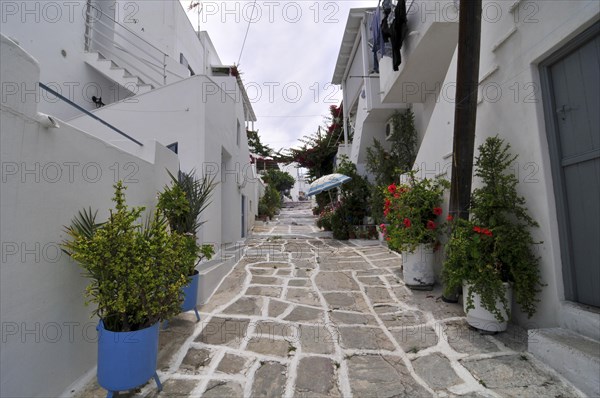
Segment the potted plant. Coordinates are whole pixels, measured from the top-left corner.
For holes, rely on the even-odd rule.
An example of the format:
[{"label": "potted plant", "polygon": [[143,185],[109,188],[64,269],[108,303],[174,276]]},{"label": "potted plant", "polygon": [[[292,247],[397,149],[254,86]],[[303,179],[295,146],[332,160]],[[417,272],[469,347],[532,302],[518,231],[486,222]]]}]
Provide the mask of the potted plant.
[{"label": "potted plant", "polygon": [[168,221],[172,234],[180,235],[184,243],[183,257],[182,257],[188,282],[182,289],[184,299],[181,310],[185,312],[193,309],[199,322],[200,318],[197,308],[197,300],[199,280],[199,273],[196,269],[197,264],[205,258],[210,259],[214,253],[212,245],[204,244],[200,246],[197,242],[197,232],[204,221],[200,221],[199,217],[210,203],[210,198],[215,187],[214,179],[207,176],[201,179],[197,178],[194,171],[189,172],[179,172],[178,178],[169,172],[172,182],[170,186],[166,186],[163,191],[159,193],[158,206],[164,213]]},{"label": "potted plant", "polygon": [[327,205],[319,215],[317,219],[316,224],[318,228],[322,228],[325,231],[331,231],[332,229],[332,225],[331,220],[333,213],[333,211],[331,205]]},{"label": "potted plant", "polygon": [[114,209],[105,223],[96,223],[96,214],[89,210],[81,211],[66,229],[67,239],[63,243],[63,250],[81,265],[90,281],[85,292],[87,299],[86,304],[96,304],[93,314],[99,316],[98,361],[97,375],[99,384],[109,391],[108,398],[116,391],[130,390],[146,383],[153,376],[160,390],[161,386],[156,370],[158,347],[158,326],[161,321],[179,313],[181,303],[180,289],[188,282],[180,260],[184,244],[179,235],[169,235],[166,219],[159,210],[143,225],[138,221],[145,208],[141,207],[128,208],[124,193],[125,188],[120,181],[115,186]]},{"label": "potted plant", "polygon": [[389,248],[402,253],[403,273],[404,281],[407,287],[414,289],[427,290],[431,289],[435,282],[435,278],[433,266],[434,252],[439,246],[439,240],[442,229],[439,218],[442,214],[442,203],[444,190],[449,187],[448,181],[441,179],[418,179],[416,175],[417,171],[413,170],[406,174],[406,182],[398,184],[393,183],[384,190],[384,214],[389,225],[381,225]]},{"label": "potted plant", "polygon": [[518,180],[510,170],[511,165],[518,156],[510,154],[510,146],[497,136],[488,138],[479,148],[479,154],[475,162],[475,176],[481,178],[482,186],[473,191],[470,208],[471,220],[456,220],[451,224],[452,230],[446,249],[446,258],[442,271],[447,293],[462,286],[463,290],[463,300],[468,323],[472,326],[484,330],[497,332],[506,330],[511,311],[512,293],[523,311],[530,317],[535,313],[538,294],[543,286],[539,271],[539,259],[531,249],[536,243],[530,233],[530,229],[539,226],[528,214],[524,198],[517,193]]}]

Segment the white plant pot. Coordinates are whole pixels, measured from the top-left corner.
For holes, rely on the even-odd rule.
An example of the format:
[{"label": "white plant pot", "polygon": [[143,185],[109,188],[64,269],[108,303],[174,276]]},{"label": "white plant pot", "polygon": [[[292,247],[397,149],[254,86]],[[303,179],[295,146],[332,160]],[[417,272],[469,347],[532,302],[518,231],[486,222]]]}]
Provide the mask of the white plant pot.
[{"label": "white plant pot", "polygon": [[[501,313],[506,321],[499,322],[493,314],[481,305],[480,296],[475,292],[473,296],[473,300],[474,308],[467,311],[467,306],[468,284],[463,283],[463,307],[466,314],[468,324],[475,328],[486,331],[493,332],[501,332],[507,330],[508,320],[508,315],[506,310],[500,301],[497,301],[496,306],[501,309]],[[512,313],[511,305],[512,301],[512,286],[508,283],[504,283],[506,291],[506,301],[509,305],[509,309]]]},{"label": "white plant pot", "polygon": [[422,244],[413,252],[402,252],[403,276],[405,284],[408,287],[415,290],[431,290],[435,282],[434,265],[435,254],[432,249],[427,246]]}]

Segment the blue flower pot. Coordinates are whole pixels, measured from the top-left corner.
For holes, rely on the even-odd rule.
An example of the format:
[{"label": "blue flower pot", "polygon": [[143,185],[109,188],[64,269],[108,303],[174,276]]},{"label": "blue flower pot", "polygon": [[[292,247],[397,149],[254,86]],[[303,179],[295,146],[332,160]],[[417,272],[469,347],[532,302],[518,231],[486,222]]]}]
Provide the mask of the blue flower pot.
[{"label": "blue flower pot", "polygon": [[195,311],[198,322],[200,319],[197,309],[197,299],[199,280],[199,274],[197,270],[194,275],[190,277],[191,281],[190,283],[182,288],[182,293],[184,296],[184,300],[182,304],[182,312],[193,310]]},{"label": "blue flower pot", "polygon": [[196,308],[197,302],[197,297],[199,281],[199,274],[197,270],[194,275],[190,277],[191,282],[187,285],[182,288],[182,291],[184,295],[184,300],[182,306],[182,312],[190,311]]},{"label": "blue flower pot", "polygon": [[141,330],[130,332],[113,332],[105,329],[101,319],[97,328],[99,333],[98,342],[98,360],[97,377],[99,385],[109,391],[107,397],[112,397],[114,392],[134,389],[146,383],[150,378],[154,377],[160,391],[162,387],[156,373],[159,332],[159,323]]}]

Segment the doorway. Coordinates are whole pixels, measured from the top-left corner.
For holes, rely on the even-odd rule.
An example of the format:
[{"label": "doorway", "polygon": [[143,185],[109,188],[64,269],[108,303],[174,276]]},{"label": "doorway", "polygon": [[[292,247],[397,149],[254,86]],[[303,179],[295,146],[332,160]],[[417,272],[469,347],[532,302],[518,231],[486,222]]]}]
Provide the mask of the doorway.
[{"label": "doorway", "polygon": [[545,115],[559,228],[565,295],[567,300],[600,308],[600,66],[600,24],[596,23],[542,63],[540,67]]}]

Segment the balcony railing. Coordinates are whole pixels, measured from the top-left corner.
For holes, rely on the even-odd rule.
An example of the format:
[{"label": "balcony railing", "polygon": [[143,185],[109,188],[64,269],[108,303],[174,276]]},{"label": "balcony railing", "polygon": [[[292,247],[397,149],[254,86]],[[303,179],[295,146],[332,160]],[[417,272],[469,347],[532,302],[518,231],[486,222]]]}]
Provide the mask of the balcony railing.
[{"label": "balcony railing", "polygon": [[130,73],[138,76],[144,83],[153,85],[157,87],[166,85],[170,76],[180,79],[187,78],[169,69],[169,55],[100,9],[88,2],[86,15],[85,48],[87,52],[98,52],[109,60],[113,61],[120,67],[125,69]]},{"label": "balcony railing", "polygon": [[75,103],[49,87],[43,83],[39,82],[39,86],[44,90],[55,96],[66,103],[101,123],[117,133],[125,137],[140,146],[144,145],[139,141],[120,130],[92,113],[85,109]]}]

